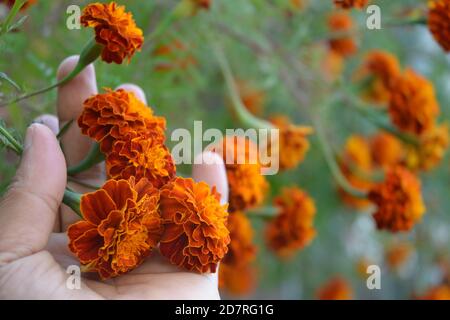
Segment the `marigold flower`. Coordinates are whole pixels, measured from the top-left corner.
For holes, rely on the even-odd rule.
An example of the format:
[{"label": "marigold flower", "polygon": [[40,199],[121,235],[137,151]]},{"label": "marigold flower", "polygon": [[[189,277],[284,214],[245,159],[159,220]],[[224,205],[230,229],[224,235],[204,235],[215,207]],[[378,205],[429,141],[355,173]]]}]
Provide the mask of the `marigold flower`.
[{"label": "marigold flower", "polygon": [[407,166],[413,170],[418,169],[427,171],[436,167],[442,160],[449,145],[449,132],[447,124],[434,127],[420,136],[418,146],[409,148],[407,155]]},{"label": "marigold flower", "polygon": [[156,64],[155,70],[160,72],[169,71],[176,69],[184,70],[197,63],[195,59],[189,52],[188,46],[179,39],[175,39],[175,40],[165,44],[159,46],[153,51],[153,56],[161,61]]},{"label": "marigold flower", "polygon": [[302,162],[310,146],[307,136],[311,134],[313,131],[311,127],[297,126],[292,124],[287,117],[278,115],[270,118],[270,122],[280,129],[279,136],[279,163],[280,169],[284,170],[294,168]]},{"label": "marigold flower", "polygon": [[[343,153],[339,161],[340,168],[343,174],[352,186],[362,191],[368,191],[372,185],[372,183],[368,177],[371,172],[373,167],[370,146],[367,139],[358,135],[353,135],[348,138],[344,147]],[[370,201],[366,199],[353,196],[341,188],[339,188],[339,194],[344,202],[351,207],[358,209],[363,209],[370,205]]]},{"label": "marigold flower", "polygon": [[148,132],[153,133],[153,140],[164,142],[165,118],[154,116],[152,110],[142,102],[131,92],[121,89],[114,91],[107,89],[106,93],[98,94],[87,99],[84,103],[84,109],[78,119],[78,124],[82,132],[100,143],[102,152],[107,153],[111,151],[113,144],[116,140],[123,140],[127,135],[139,132]]},{"label": "marigold flower", "polygon": [[401,75],[396,78],[391,88],[391,93],[388,111],[392,121],[400,130],[419,135],[433,127],[437,116],[439,113],[439,106],[435,96],[434,88],[431,82],[416,73],[412,69],[408,69]]},{"label": "marigold flower", "polygon": [[349,300],[353,299],[353,291],[349,283],[344,279],[340,277],[335,277],[330,280],[326,283],[320,288],[318,289],[317,294],[317,298],[321,300]]},{"label": "marigold flower", "polygon": [[405,154],[405,149],[401,141],[392,135],[386,132],[380,131],[370,139],[370,143],[371,155],[374,162],[377,166],[384,168],[388,168],[392,166],[397,165],[403,161]]},{"label": "marigold flower", "polygon": [[376,103],[381,103],[388,102],[390,97],[390,90],[395,80],[400,73],[400,66],[396,57],[388,52],[380,50],[372,50],[366,55],[364,63],[358,73],[357,78],[363,78],[372,77],[369,85],[364,91],[364,97],[369,101]]},{"label": "marigold flower", "polygon": [[142,30],[137,27],[131,13],[126,12],[124,6],[117,5],[114,1],[108,4],[96,3],[90,4],[84,8],[80,21],[83,26],[87,27],[91,27],[95,29],[95,35],[96,42],[104,46],[101,54],[102,60],[108,63],[113,62],[120,65],[126,57],[129,61],[136,51],[141,49],[144,39]]},{"label": "marigold flower", "polygon": [[273,203],[279,210],[279,214],[268,223],[265,234],[268,247],[281,257],[288,258],[292,256],[296,251],[301,249],[310,244],[316,235],[316,231],[313,225],[316,209],[314,201],[306,192],[296,187],[282,189],[282,194],[274,198]]},{"label": "marigold flower", "polygon": [[230,265],[249,264],[255,260],[257,248],[253,242],[253,238],[254,234],[252,226],[246,215],[240,212],[235,212],[229,215],[227,226],[230,232],[230,237],[231,241],[228,250],[228,252],[222,262]]},{"label": "marigold flower", "polygon": [[333,0],[334,3],[336,7],[343,9],[357,8],[358,9],[364,8],[368,3],[370,1],[366,0]]},{"label": "marigold flower", "polygon": [[265,176],[261,175],[261,165],[258,158],[258,151],[256,145],[248,138],[236,136],[228,136],[218,145],[211,150],[222,156],[225,163],[229,187],[229,211],[233,212],[253,208],[262,205],[269,186]]},{"label": "marigold flower", "polygon": [[130,180],[109,180],[99,190],[82,196],[80,208],[84,219],[73,224],[68,228],[69,248],[78,258],[86,271],[96,271],[102,279],[110,278],[130,271],[138,266],[157,244],[160,238],[162,230],[161,218],[158,211],[159,193],[146,179],[141,179],[137,184],[132,177]]},{"label": "marigold flower", "polygon": [[160,142],[158,138],[154,140],[154,134],[150,132],[143,132],[137,134],[129,135],[124,139],[120,139],[114,142],[112,149],[106,156],[106,167],[109,178],[117,179],[127,179],[133,176],[138,180],[144,177],[148,179],[155,187],[160,188],[174,177],[176,172],[176,168],[172,157],[166,146]]},{"label": "marigold flower", "polygon": [[202,9],[206,9],[206,10],[210,9],[211,4],[212,0],[191,0],[198,8]]},{"label": "marigold flower", "polygon": [[377,209],[373,216],[375,220],[378,229],[385,229],[392,232],[405,231],[409,231],[422,217],[425,211],[425,207],[422,199],[420,181],[408,170],[400,166],[396,166],[389,169],[386,173],[385,180],[375,185],[369,192],[368,197],[373,203],[377,205]]},{"label": "marigold flower", "polygon": [[430,0],[429,3],[428,26],[430,31],[435,39],[444,50],[444,51],[449,52],[450,50],[450,0]]},{"label": "marigold flower", "polygon": [[387,248],[386,253],[386,261],[388,265],[391,269],[396,270],[400,269],[410,259],[413,252],[413,247],[409,243],[403,242],[394,244]]},{"label": "marigold flower", "polygon": [[225,290],[229,293],[236,296],[241,296],[250,294],[254,289],[256,285],[256,273],[255,268],[251,265],[229,265],[225,263],[221,263],[219,270],[219,287],[221,290]]},{"label": "marigold flower", "polygon": [[417,298],[419,300],[450,300],[450,285],[446,284],[441,284],[443,285],[438,285],[431,288],[427,291],[424,295]]},{"label": "marigold flower", "polygon": [[[352,56],[357,50],[356,44],[353,39],[349,36],[340,36],[329,40],[330,49],[344,57]],[[343,12],[335,12],[328,18],[328,26],[331,31],[336,32],[343,32],[350,31],[353,27],[353,22],[350,16]]]},{"label": "marigold flower", "polygon": [[196,183],[191,179],[177,177],[161,189],[160,212],[163,220],[164,230],[160,244],[160,250],[163,256],[167,257],[173,264],[195,271],[203,273],[216,271],[217,265],[227,252],[230,238],[226,223],[228,216],[227,205],[220,205],[220,195],[213,186],[212,190],[205,182]]}]

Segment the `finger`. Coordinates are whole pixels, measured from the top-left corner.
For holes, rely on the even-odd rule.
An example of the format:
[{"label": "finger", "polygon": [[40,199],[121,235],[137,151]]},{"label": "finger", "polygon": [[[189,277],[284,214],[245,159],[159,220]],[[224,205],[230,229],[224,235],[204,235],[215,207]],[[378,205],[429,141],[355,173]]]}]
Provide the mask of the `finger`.
[{"label": "finger", "polygon": [[[88,137],[83,135],[75,122],[81,113],[83,108],[83,102],[91,96],[97,94],[97,87],[94,66],[91,64],[73,79],[64,85],[58,88],[57,107],[57,111],[61,127],[69,121],[73,120],[74,122],[65,133],[61,139],[62,147],[69,167],[77,164],[84,159],[91,147],[93,141]],[[101,163],[74,177],[81,182],[93,185],[99,185],[103,184],[105,177],[104,163]],[[59,67],[57,74],[58,81],[67,76],[75,67],[79,58],[78,56],[72,56],[65,59]],[[61,208],[61,227],[60,231],[66,230],[68,226],[80,218],[69,208],[64,205]],[[93,191],[73,182],[69,182],[69,186],[74,190],[81,193]]]},{"label": "finger", "polygon": [[58,134],[59,130],[59,124],[58,119],[56,116],[49,114],[44,114],[34,119],[33,123],[39,123],[44,125],[48,127],[55,135]]},{"label": "finger", "polygon": [[221,203],[228,203],[228,184],[225,166],[223,160],[217,153],[209,152],[204,152],[197,156],[194,162],[192,175],[194,180],[199,181],[203,181],[209,184],[211,187],[215,186],[217,190],[221,195]]},{"label": "finger", "polygon": [[22,159],[13,183],[0,204],[0,263],[7,263],[32,254],[42,250],[46,245],[54,224],[55,219],[63,196],[66,182],[66,167],[64,157],[54,133],[44,125],[34,123],[30,126],[27,131]]},{"label": "finger", "polygon": [[147,100],[144,92],[143,89],[138,86],[134,84],[128,83],[124,84],[123,84],[116,88],[117,89],[124,89],[125,91],[129,91],[134,93],[138,99],[142,101],[143,103],[147,104]]}]

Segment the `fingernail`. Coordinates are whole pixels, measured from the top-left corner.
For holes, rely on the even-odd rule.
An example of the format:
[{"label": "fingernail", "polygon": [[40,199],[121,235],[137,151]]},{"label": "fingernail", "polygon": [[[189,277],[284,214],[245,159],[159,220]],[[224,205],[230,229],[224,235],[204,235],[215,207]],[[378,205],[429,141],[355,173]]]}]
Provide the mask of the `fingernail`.
[{"label": "fingernail", "polygon": [[26,151],[31,148],[33,139],[33,133],[36,127],[37,126],[40,124],[36,123],[32,123],[28,128],[26,132],[26,134],[24,144],[24,151]]}]

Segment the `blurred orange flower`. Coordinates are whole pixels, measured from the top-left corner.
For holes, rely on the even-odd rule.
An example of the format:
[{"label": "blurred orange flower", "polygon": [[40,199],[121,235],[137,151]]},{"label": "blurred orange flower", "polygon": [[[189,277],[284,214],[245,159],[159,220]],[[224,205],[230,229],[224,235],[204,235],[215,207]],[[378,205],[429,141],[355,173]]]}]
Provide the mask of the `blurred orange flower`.
[{"label": "blurred orange flower", "polygon": [[400,166],[396,166],[389,169],[386,173],[384,182],[379,183],[372,187],[369,193],[368,197],[373,203],[377,205],[377,209],[373,216],[375,220],[378,229],[385,229],[392,232],[405,231],[409,231],[422,217],[425,211],[425,207],[422,199],[420,181],[408,170]]},{"label": "blurred orange flower", "polygon": [[238,265],[229,265],[222,262],[219,269],[219,287],[221,290],[225,290],[229,293],[236,296],[248,295],[253,291],[256,285],[256,272],[255,268],[251,265],[240,264]]},{"label": "blurred orange flower", "polygon": [[401,141],[391,134],[381,131],[371,137],[370,142],[371,155],[374,162],[377,166],[384,168],[388,168],[392,166],[400,164],[404,159],[406,150]]},{"label": "blurred orange flower", "polygon": [[102,188],[94,192],[85,194],[81,198],[81,210],[84,220],[76,222],[68,228],[69,248],[78,258],[86,271],[96,271],[102,279],[110,278],[127,272],[137,267],[156,245],[159,241],[162,230],[161,219],[158,210],[159,192],[145,179],[141,179],[137,184],[132,177],[129,181],[123,180],[110,180],[105,183]]},{"label": "blurred orange flower", "polygon": [[322,71],[327,81],[333,81],[337,79],[342,74],[344,67],[344,58],[338,53],[333,50],[329,50],[324,54],[323,59],[321,65]]},{"label": "blurred orange flower", "polygon": [[123,139],[129,134],[133,134],[144,131],[153,133],[153,139],[163,142],[165,138],[164,134],[165,126],[165,118],[154,116],[152,110],[137,98],[133,93],[121,89],[114,91],[110,89],[106,89],[106,93],[98,94],[87,99],[84,103],[84,108],[78,119],[78,124],[83,133],[100,143],[101,150],[106,153],[111,152],[114,141]]},{"label": "blurred orange flower", "polygon": [[350,285],[344,278],[337,276],[330,280],[317,290],[317,298],[321,300],[349,300],[353,299],[353,291]]},{"label": "blurred orange flower", "polygon": [[450,32],[449,34],[450,26],[450,0],[430,0],[429,3],[428,26],[430,31],[435,39],[444,50],[444,51],[449,52],[450,50]]},{"label": "blurred orange flower", "polygon": [[[21,11],[24,10],[25,10],[30,6],[36,3],[38,1],[36,0],[27,0],[22,6],[20,9]],[[9,7],[12,8],[16,0],[0,0],[0,3],[3,3]]]},{"label": "blurred orange flower", "polygon": [[246,215],[240,212],[234,212],[229,215],[227,226],[230,232],[230,237],[231,241],[228,250],[228,252],[222,262],[229,265],[249,264],[255,260],[257,248],[253,242],[254,232],[252,225]]},{"label": "blurred orange flower", "polygon": [[124,6],[117,5],[114,1],[108,4],[96,3],[87,5],[84,9],[80,20],[82,25],[87,27],[91,27],[95,29],[95,35],[96,42],[104,46],[101,54],[102,60],[108,63],[114,62],[120,65],[126,57],[129,61],[136,51],[141,49],[144,39],[142,30],[137,27],[131,13],[126,12]]},{"label": "blurred orange flower", "polygon": [[199,8],[208,10],[210,8],[212,0],[190,0]]},{"label": "blurred orange flower", "polygon": [[449,139],[449,132],[447,124],[436,126],[431,129],[420,136],[418,146],[410,147],[407,154],[407,165],[411,170],[419,169],[427,171],[436,167],[444,157],[450,142]]},{"label": "blurred orange flower", "polygon": [[376,103],[384,103],[389,101],[390,95],[390,90],[395,80],[400,73],[400,66],[396,57],[388,52],[381,50],[371,50],[365,57],[364,63],[358,72],[357,78],[370,78],[370,83],[363,90],[363,95],[368,101]]},{"label": "blurred orange flower", "polygon": [[397,243],[393,244],[387,248],[386,253],[386,260],[389,267],[394,270],[397,270],[403,266],[410,259],[413,252],[413,248],[412,245],[406,242]]},{"label": "blurred orange flower", "polygon": [[389,105],[389,113],[392,121],[400,130],[419,135],[433,127],[437,116],[439,113],[439,106],[435,96],[434,88],[432,83],[409,68],[401,75],[396,78],[391,88],[391,93]]},{"label": "blurred orange flower", "polygon": [[[347,140],[341,157],[339,160],[339,165],[342,172],[352,186],[362,191],[368,191],[371,187],[373,183],[369,179],[372,169],[372,162],[370,146],[368,140],[362,136],[358,135],[352,135]],[[350,206],[357,209],[362,209],[370,205],[370,201],[366,199],[353,196],[341,188],[339,188],[339,193],[343,201]]]},{"label": "blurred orange flower", "polygon": [[431,288],[422,296],[420,296],[416,299],[423,300],[450,300],[450,285],[446,284],[441,284],[443,285],[438,285]]},{"label": "blurred orange flower", "polygon": [[[329,44],[331,49],[343,57],[347,57],[353,55],[357,51],[357,47],[355,41],[349,36],[344,36],[339,35],[329,40]],[[343,12],[335,12],[328,18],[328,26],[330,31],[338,33],[344,32],[351,31],[353,27],[353,22],[350,16]]]},{"label": "blurred orange flower", "polygon": [[261,166],[258,160],[258,153],[257,146],[249,139],[245,137],[233,136],[228,136],[217,146],[212,150],[223,157],[225,163],[229,187],[229,211],[233,212],[253,208],[262,204],[269,187],[268,183],[265,176],[261,175]]},{"label": "blurred orange flower", "polygon": [[356,8],[360,9],[363,8],[367,5],[369,1],[367,0],[333,0],[333,1],[336,6],[336,7],[344,9]]},{"label": "blurred orange flower", "polygon": [[241,101],[248,111],[255,115],[262,115],[266,98],[265,96],[265,92],[254,87],[249,82],[242,80],[238,80],[240,81],[236,81],[237,88],[240,96]]},{"label": "blurred orange flower", "polygon": [[177,177],[161,189],[160,212],[163,220],[164,230],[160,244],[161,254],[169,259],[171,263],[185,268],[185,269],[202,273],[209,272],[215,272],[218,264],[227,252],[230,238],[226,223],[228,216],[227,205],[220,205],[220,195],[213,186],[212,190],[205,182],[196,183],[191,179]]},{"label": "blurred orange flower", "polygon": [[176,172],[176,168],[170,152],[165,145],[161,143],[158,135],[155,140],[153,132],[144,132],[140,133],[134,133],[129,135],[124,139],[120,139],[114,142],[111,152],[106,155],[106,166],[108,177],[116,179],[127,179],[133,176],[138,180],[145,177],[157,188],[161,187],[173,178]]},{"label": "blurred orange flower", "polygon": [[310,244],[316,235],[316,231],[313,225],[316,209],[314,201],[306,192],[296,187],[285,188],[280,195],[274,198],[273,203],[279,210],[278,215],[267,224],[265,236],[268,247],[281,257],[288,258],[295,254],[296,251],[301,249]]},{"label": "blurred orange flower", "polygon": [[313,129],[310,127],[293,125],[287,116],[279,115],[270,117],[270,122],[280,129],[279,132],[279,166],[281,170],[292,169],[302,162],[310,146],[307,136],[313,133]]},{"label": "blurred orange flower", "polygon": [[166,71],[170,71],[174,69],[179,69],[183,70],[197,63],[195,59],[189,52],[188,46],[179,39],[176,39],[168,43],[164,44],[157,47],[153,52],[153,56],[158,59],[162,61],[156,63],[155,70],[161,72]]}]

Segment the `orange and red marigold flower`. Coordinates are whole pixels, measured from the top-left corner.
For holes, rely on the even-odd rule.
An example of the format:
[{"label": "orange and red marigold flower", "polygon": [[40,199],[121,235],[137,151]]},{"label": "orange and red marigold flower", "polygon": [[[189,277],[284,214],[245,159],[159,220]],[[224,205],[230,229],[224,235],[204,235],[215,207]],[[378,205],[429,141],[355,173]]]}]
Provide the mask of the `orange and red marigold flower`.
[{"label": "orange and red marigold flower", "polygon": [[312,127],[297,126],[291,123],[287,117],[283,116],[274,116],[269,119],[272,124],[274,124],[279,130],[279,166],[281,170],[291,169],[295,167],[304,160],[306,154],[310,146],[309,142],[307,138],[313,131]]},{"label": "orange and red marigold flower", "polygon": [[341,277],[334,277],[326,283],[320,288],[318,289],[317,294],[317,298],[321,300],[349,300],[353,299],[353,291],[350,285],[346,280]]},{"label": "orange and red marigold flower", "polygon": [[[344,57],[352,56],[357,50],[356,42],[349,36],[338,36],[329,40],[330,49]],[[351,31],[353,27],[353,22],[350,16],[343,12],[335,12],[328,18],[328,26],[331,31],[336,32],[342,32]]]},{"label": "orange and red marigold flower", "polygon": [[228,216],[227,205],[220,205],[220,197],[214,186],[211,190],[205,182],[196,183],[191,179],[177,177],[161,189],[160,206],[164,229],[160,244],[160,250],[162,255],[169,259],[171,263],[193,271],[202,272],[215,272],[218,264],[227,252],[230,238],[226,223]]},{"label": "orange and red marigold flower", "polygon": [[262,168],[258,158],[258,151],[256,145],[248,138],[236,136],[228,136],[217,146],[212,150],[223,157],[226,168],[227,177],[229,186],[229,208],[230,212],[244,210],[256,207],[262,204],[269,187],[267,180],[261,173]]},{"label": "orange and red marigold flower", "polygon": [[334,3],[336,7],[344,9],[356,8],[359,9],[363,8],[368,5],[369,0],[333,0]]},{"label": "orange and red marigold flower", "polygon": [[114,1],[108,4],[96,3],[90,4],[84,8],[80,21],[83,26],[95,28],[95,41],[103,46],[101,54],[102,60],[108,63],[115,62],[113,63],[121,64],[125,58],[129,61],[136,51],[141,49],[144,39],[142,30],[137,27],[131,13],[126,12],[124,6],[117,5]]},{"label": "orange and red marigold flower", "polygon": [[375,220],[378,229],[385,229],[392,232],[405,231],[409,231],[422,217],[425,211],[425,207],[422,199],[420,181],[408,170],[400,166],[396,166],[389,169],[386,173],[385,180],[371,188],[368,195],[369,200],[373,202],[377,207],[376,211],[373,216]]},{"label": "orange and red marigold flower", "polygon": [[296,187],[284,189],[280,195],[274,198],[273,204],[279,211],[278,215],[269,222],[266,228],[266,240],[268,247],[281,257],[289,258],[298,250],[302,249],[310,243],[316,235],[316,231],[313,225],[316,209],[314,201],[306,192]]},{"label": "orange and red marigold flower", "polygon": [[450,50],[450,0],[430,0],[429,3],[428,26],[430,31],[435,39],[444,50],[444,51],[449,52]]},{"label": "orange and red marigold flower", "polygon": [[375,165],[385,169],[398,164],[404,160],[405,154],[405,148],[399,139],[392,135],[383,131],[380,131],[370,138],[370,146],[372,159]]},{"label": "orange and red marigold flower", "polygon": [[392,122],[401,130],[412,134],[419,135],[433,127],[435,123],[436,118],[439,113],[439,106],[435,96],[434,88],[432,83],[409,68],[395,80],[391,88],[390,100],[388,109]]},{"label": "orange and red marigold flower", "polygon": [[73,224],[68,228],[69,246],[70,250],[76,255],[86,271],[96,271],[102,279],[110,278],[130,271],[140,265],[144,259],[158,243],[162,232],[162,221],[158,210],[159,192],[145,179],[141,179],[137,184],[133,177],[129,181],[123,180],[109,180],[97,191],[83,195],[81,199],[81,212],[84,219]]}]

